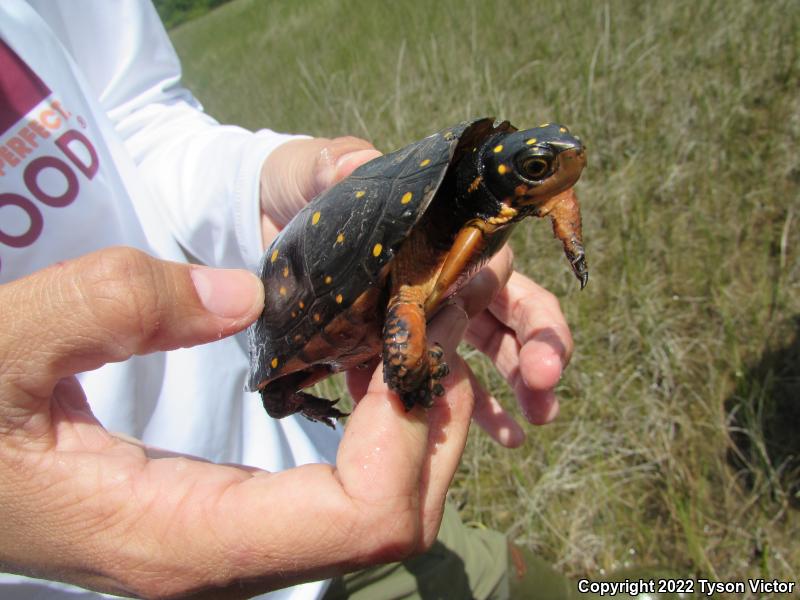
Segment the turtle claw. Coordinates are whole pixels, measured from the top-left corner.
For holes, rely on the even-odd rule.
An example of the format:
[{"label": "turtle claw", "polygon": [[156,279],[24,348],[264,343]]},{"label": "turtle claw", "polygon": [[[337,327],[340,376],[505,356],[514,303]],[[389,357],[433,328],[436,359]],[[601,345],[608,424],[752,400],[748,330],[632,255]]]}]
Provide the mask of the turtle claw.
[{"label": "turtle claw", "polygon": [[577,238],[572,238],[568,243],[564,242],[564,253],[569,262],[573,272],[580,282],[581,289],[584,289],[588,282],[589,276],[584,247],[582,243]]},{"label": "turtle claw", "polygon": [[441,345],[435,342],[431,347],[428,352],[430,357],[434,362],[439,363],[444,357],[444,351]]},{"label": "turtle claw", "polygon": [[441,363],[435,369],[432,373],[432,377],[436,380],[441,379],[445,377],[449,374],[450,370],[447,364]]},{"label": "turtle claw", "polygon": [[313,422],[320,422],[334,429],[336,420],[349,415],[339,410],[334,406],[340,399],[330,400],[319,398],[302,392],[298,392],[304,396],[303,405],[302,409],[299,411],[302,416]]},{"label": "turtle claw", "polygon": [[418,389],[408,392],[400,393],[401,400],[406,411],[410,411],[417,405],[427,408],[431,407],[433,403],[433,399],[429,389],[422,387]]},{"label": "turtle claw", "polygon": [[439,381],[447,376],[451,372],[448,366],[444,361],[444,350],[437,342],[429,349],[430,371],[430,387],[431,393],[435,396],[442,396],[444,393],[444,388]]},{"label": "turtle claw", "polygon": [[448,366],[444,361],[444,352],[440,344],[434,344],[428,351],[427,377],[423,377],[419,384],[412,389],[407,390],[397,389],[390,383],[390,387],[399,393],[404,406],[407,411],[418,405],[429,409],[433,404],[434,397],[442,396],[445,392],[445,388],[439,381],[449,374],[450,370]]},{"label": "turtle claw", "polygon": [[584,289],[588,282],[589,276],[588,269],[585,258],[585,254],[582,251],[573,257],[572,256],[570,261],[572,269],[575,275],[579,280],[581,289]]},{"label": "turtle claw", "polygon": [[436,342],[428,351],[431,366],[430,368],[432,381],[436,382],[449,374],[450,370],[448,366],[444,361],[444,349]]},{"label": "turtle claw", "polygon": [[290,386],[283,385],[283,380],[276,381],[262,389],[260,393],[265,410],[273,418],[280,419],[293,414],[298,413],[310,421],[323,423],[331,428],[335,428],[335,420],[349,415],[334,407],[338,400],[327,400],[302,391],[292,391],[291,384],[295,383],[290,378],[286,378]]}]

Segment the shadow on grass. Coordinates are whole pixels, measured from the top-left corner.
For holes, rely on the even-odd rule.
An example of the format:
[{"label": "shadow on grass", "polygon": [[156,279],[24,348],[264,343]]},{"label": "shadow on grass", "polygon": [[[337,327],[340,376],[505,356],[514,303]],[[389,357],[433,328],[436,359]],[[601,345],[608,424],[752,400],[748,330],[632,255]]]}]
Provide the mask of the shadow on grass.
[{"label": "shadow on grass", "polygon": [[800,508],[800,315],[795,315],[788,324],[793,328],[793,334],[786,336],[788,343],[777,348],[766,350],[758,362],[742,374],[736,389],[726,402],[732,446],[729,452],[729,461],[739,471],[748,487],[755,490],[766,486],[775,500],[786,499],[793,508]]}]

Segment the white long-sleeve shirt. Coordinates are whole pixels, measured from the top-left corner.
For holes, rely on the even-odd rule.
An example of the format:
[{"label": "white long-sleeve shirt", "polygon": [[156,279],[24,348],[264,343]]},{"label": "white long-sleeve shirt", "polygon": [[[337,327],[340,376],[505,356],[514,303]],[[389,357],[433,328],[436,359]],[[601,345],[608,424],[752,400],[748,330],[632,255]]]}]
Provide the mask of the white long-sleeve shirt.
[{"label": "white long-sleeve shirt", "polygon": [[[54,263],[113,245],[133,246],[163,259],[186,262],[189,258],[214,266],[255,268],[262,252],[259,224],[259,172],[270,151],[291,137],[266,130],[255,132],[216,123],[181,84],[179,60],[150,2],[135,0],[3,0],[0,4],[0,283],[8,282]],[[238,336],[203,346],[132,358],[79,376],[94,412],[109,430],[133,435],[148,444],[221,462],[243,463],[274,471],[312,462],[333,462],[340,434],[296,416],[277,421],[267,418],[257,394],[243,392],[248,360],[245,341]],[[64,585],[0,573],[0,598],[88,598],[101,596]],[[325,583],[317,582],[275,592],[270,598],[316,598],[324,592]]]}]

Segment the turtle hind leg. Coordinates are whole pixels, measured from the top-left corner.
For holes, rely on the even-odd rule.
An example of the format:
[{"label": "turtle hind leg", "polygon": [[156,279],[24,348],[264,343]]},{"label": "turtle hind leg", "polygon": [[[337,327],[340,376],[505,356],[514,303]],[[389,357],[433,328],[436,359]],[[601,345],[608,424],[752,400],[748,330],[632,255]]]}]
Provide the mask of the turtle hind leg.
[{"label": "turtle hind leg", "polygon": [[298,413],[311,421],[323,423],[334,429],[336,420],[348,415],[334,407],[338,400],[327,400],[299,390],[330,374],[328,367],[317,367],[312,370],[299,372],[280,378],[269,383],[260,390],[263,406],[271,418],[280,419]]},{"label": "turtle hind leg", "polygon": [[434,344],[429,350],[426,339],[426,317],[422,302],[404,300],[401,294],[391,300],[383,331],[384,347],[383,355],[384,369],[384,380],[400,397],[407,411],[417,405],[429,408],[433,402],[433,397],[445,393],[440,381],[450,371],[443,360],[444,353],[440,345]]}]

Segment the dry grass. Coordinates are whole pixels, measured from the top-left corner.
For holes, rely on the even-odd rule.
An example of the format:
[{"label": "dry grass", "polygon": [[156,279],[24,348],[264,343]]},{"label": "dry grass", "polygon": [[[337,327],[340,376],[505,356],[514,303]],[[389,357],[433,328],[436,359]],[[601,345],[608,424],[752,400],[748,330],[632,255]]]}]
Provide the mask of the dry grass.
[{"label": "dry grass", "polygon": [[[239,0],[172,32],[185,63],[187,80],[210,111],[224,121],[320,135],[357,134],[387,151],[469,116],[497,114],[519,125],[561,120],[588,141],[591,163],[579,187],[592,280],[580,294],[546,226],[532,223],[519,229],[512,241],[520,268],[560,295],[579,349],[559,389],[564,411],[555,425],[533,430],[523,450],[509,453],[474,431],[452,492],[466,519],[506,531],[571,574],[598,575],[628,564],[666,564],[692,575],[726,581],[746,577],[793,579],[800,570],[800,483],[800,272],[798,226],[800,219],[800,4],[792,0],[660,3],[553,0],[538,2],[259,2]],[[500,378],[477,358],[473,363],[498,396],[511,400]]]}]

